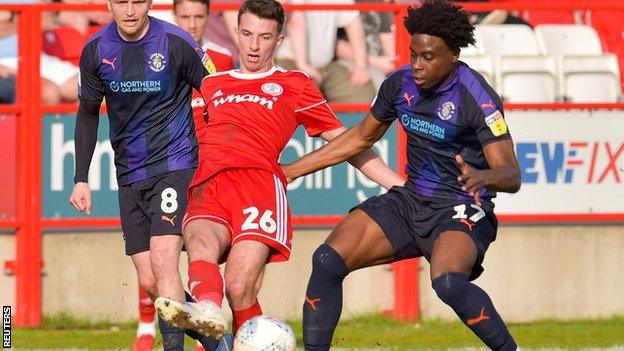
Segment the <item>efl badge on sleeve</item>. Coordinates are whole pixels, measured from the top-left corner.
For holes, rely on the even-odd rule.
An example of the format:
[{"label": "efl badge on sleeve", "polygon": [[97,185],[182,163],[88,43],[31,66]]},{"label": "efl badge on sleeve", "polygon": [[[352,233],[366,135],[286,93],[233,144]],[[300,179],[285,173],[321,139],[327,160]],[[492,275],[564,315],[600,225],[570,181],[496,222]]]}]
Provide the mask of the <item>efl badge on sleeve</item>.
[{"label": "efl badge on sleeve", "polygon": [[211,75],[215,73],[216,73],[216,68],[213,62],[207,53],[204,53],[204,54],[202,58],[202,63],[209,73]]},{"label": "efl badge on sleeve", "polygon": [[501,136],[507,132],[507,126],[502,114],[498,109],[495,112],[485,117],[485,121],[488,126],[492,132],[494,136]]}]

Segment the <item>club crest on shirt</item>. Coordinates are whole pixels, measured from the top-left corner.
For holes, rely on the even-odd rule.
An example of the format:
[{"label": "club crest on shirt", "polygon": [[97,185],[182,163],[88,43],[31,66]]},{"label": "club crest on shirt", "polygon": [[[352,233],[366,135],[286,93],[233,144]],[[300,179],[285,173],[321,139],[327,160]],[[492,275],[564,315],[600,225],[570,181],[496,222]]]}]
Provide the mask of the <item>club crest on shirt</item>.
[{"label": "club crest on shirt", "polygon": [[264,93],[271,95],[275,97],[276,97],[282,94],[284,90],[282,86],[280,84],[271,82],[267,82],[267,83],[262,84],[261,89]]},{"label": "club crest on shirt", "polygon": [[166,60],[163,54],[156,52],[158,53],[150,54],[148,63],[151,70],[155,72],[159,72],[163,70],[165,67]]},{"label": "club crest on shirt", "polygon": [[453,117],[454,114],[456,110],[456,108],[453,102],[451,101],[447,101],[438,108],[437,114],[439,118],[446,121]]}]

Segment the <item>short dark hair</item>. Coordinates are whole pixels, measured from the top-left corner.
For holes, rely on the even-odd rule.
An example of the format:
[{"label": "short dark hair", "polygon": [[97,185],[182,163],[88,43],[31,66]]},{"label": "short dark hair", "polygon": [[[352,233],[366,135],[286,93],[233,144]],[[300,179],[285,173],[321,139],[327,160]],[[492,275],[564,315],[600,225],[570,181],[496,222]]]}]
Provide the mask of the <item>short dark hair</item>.
[{"label": "short dark hair", "polygon": [[199,2],[200,3],[205,5],[209,13],[210,4],[210,0],[173,0],[173,11],[175,12],[178,5],[183,1]]},{"label": "short dark hair", "polygon": [[425,34],[441,38],[452,52],[459,52],[461,47],[466,47],[470,44],[475,44],[474,33],[475,28],[471,23],[469,19],[469,14],[458,4],[444,0],[423,0],[421,7],[408,7],[408,14],[404,19],[404,25],[410,35],[419,34]]},{"label": "short dark hair", "polygon": [[271,20],[275,20],[278,24],[278,33],[281,33],[282,31],[285,19],[285,15],[284,10],[282,6],[278,1],[272,0],[246,0],[239,9],[238,14],[238,22],[240,23],[241,16],[245,13],[250,13],[262,18]]}]

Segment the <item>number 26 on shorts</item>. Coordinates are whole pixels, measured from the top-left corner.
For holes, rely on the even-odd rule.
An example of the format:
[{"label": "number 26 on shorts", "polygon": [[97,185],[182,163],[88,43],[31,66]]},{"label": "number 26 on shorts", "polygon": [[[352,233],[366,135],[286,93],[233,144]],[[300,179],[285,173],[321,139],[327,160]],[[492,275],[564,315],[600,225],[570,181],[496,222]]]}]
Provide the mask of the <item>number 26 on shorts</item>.
[{"label": "number 26 on shorts", "polygon": [[276,232],[277,228],[276,221],[272,217],[274,212],[270,210],[265,210],[262,214],[258,220],[260,212],[258,208],[253,206],[241,210],[244,216],[245,214],[246,218],[241,227],[241,230],[245,231],[250,230],[256,230],[260,229],[265,232],[271,234]]}]

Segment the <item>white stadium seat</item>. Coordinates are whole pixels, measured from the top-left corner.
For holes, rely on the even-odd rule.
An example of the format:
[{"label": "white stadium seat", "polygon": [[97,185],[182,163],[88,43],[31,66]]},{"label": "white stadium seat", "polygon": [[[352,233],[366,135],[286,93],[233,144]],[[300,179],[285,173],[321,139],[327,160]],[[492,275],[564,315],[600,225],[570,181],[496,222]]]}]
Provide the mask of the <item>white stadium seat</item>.
[{"label": "white stadium seat", "polygon": [[610,102],[617,102],[621,99],[620,80],[619,70],[617,57],[613,54],[607,54],[598,56],[564,56],[560,70],[564,84],[564,95],[569,102],[583,103]]},{"label": "white stadium seat", "polygon": [[621,91],[619,85],[619,70],[617,58],[612,54],[603,52],[600,39],[595,29],[586,25],[565,25],[550,24],[536,26],[535,31],[540,47],[546,53],[557,60],[559,90],[566,101],[591,103],[600,102],[615,102],[620,99]]},{"label": "white stadium seat", "polygon": [[534,32],[530,26],[518,24],[503,24],[501,25],[480,25],[476,26],[476,31],[482,40],[482,45],[487,55],[496,59],[502,56],[511,55],[525,55],[538,56],[543,54],[539,47]]},{"label": "white stadium seat", "polygon": [[466,48],[461,48],[460,55],[460,60],[466,63],[473,69],[482,75],[491,86],[496,89],[495,84],[495,74],[494,65],[491,57],[485,55],[485,51],[482,44],[482,40],[478,32],[475,32],[475,45],[470,45]]},{"label": "white stadium seat", "polygon": [[543,52],[554,57],[560,57],[566,55],[601,55],[603,52],[599,36],[592,26],[582,25],[568,25],[546,24],[536,26],[535,29],[536,36],[540,47]]},{"label": "white stadium seat", "polygon": [[505,25],[480,25],[475,28],[482,40],[485,54],[491,57],[494,63],[496,89],[505,101],[519,103],[547,103],[557,101],[559,89],[556,83],[556,65],[553,59],[545,56],[538,44],[536,36],[531,27],[524,25],[503,24]]},{"label": "white stadium seat", "polygon": [[502,57],[500,61],[500,82],[498,91],[501,96],[506,102],[519,103],[551,103],[556,101],[558,96],[558,86],[556,80],[556,65],[554,59],[546,57],[537,56],[533,57],[519,57]]}]

